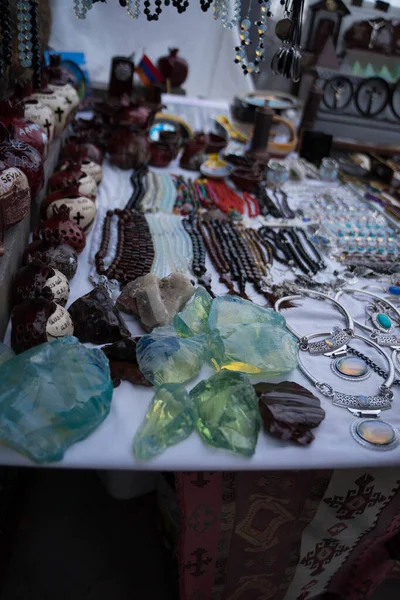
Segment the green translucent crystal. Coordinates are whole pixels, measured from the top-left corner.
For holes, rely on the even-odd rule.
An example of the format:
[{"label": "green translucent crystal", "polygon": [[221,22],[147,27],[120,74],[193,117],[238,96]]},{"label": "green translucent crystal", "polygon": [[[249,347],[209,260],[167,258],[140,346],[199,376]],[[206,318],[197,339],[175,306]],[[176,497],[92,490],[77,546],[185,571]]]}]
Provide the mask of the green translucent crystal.
[{"label": "green translucent crystal", "polygon": [[136,351],[138,364],[141,372],[153,385],[158,386],[168,383],[183,383],[198,375],[206,359],[207,336],[203,334],[189,338],[179,337],[171,325],[154,329],[150,334],[142,336],[137,344]]},{"label": "green translucent crystal", "polygon": [[209,329],[208,320],[212,302],[213,301],[209,293],[200,285],[196,290],[195,294],[191,302],[187,304],[183,311],[176,314],[173,321],[173,324],[177,332],[180,337],[191,337],[200,333],[208,333]]},{"label": "green translucent crystal", "polygon": [[184,440],[194,431],[195,415],[193,403],[185,389],[179,384],[171,383],[160,386],[157,391],[150,405],[143,422],[136,434],[133,446],[135,456],[141,460],[148,460],[164,452],[167,448]]},{"label": "green translucent crystal", "polygon": [[224,369],[269,377],[278,376],[288,372],[297,367],[297,343],[295,339],[286,328],[284,316],[271,309],[265,309],[252,303],[237,297],[228,296],[214,299],[210,313],[209,322],[211,332],[209,338],[208,360],[215,370]]},{"label": "green translucent crystal", "polygon": [[230,450],[250,457],[255,451],[261,419],[258,407],[258,400],[248,376],[244,374],[225,371],[220,372],[201,382],[191,391],[189,396],[193,401],[197,414],[196,427],[200,435],[205,442],[213,446]]},{"label": "green translucent crystal", "polygon": [[86,438],[100,425],[109,413],[113,391],[108,361],[102,350],[88,348],[73,337],[66,336],[51,343],[44,343],[16,356],[0,366],[0,441],[10,447],[39,463],[61,460],[66,449],[73,444]]}]

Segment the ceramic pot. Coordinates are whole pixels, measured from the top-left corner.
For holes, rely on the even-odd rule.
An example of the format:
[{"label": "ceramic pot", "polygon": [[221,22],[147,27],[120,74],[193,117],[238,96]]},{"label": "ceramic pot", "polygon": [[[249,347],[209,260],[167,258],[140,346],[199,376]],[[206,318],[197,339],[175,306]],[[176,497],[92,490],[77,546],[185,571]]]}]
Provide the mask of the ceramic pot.
[{"label": "ceramic pot", "polygon": [[29,300],[40,297],[46,298],[48,300],[52,300],[63,306],[68,302],[70,288],[68,281],[64,274],[53,268],[38,261],[34,261],[19,270],[15,276],[12,288],[13,306],[25,300]]},{"label": "ceramic pot", "polygon": [[25,109],[24,112],[25,118],[41,127],[47,136],[49,143],[52,141],[55,135],[55,117],[52,109],[34,98],[24,100]]},{"label": "ceramic pot", "polygon": [[84,249],[86,242],[85,234],[80,226],[74,221],[70,220],[70,208],[65,205],[58,207],[53,207],[53,215],[48,219],[40,224],[33,233],[33,240],[38,240],[49,235],[54,232],[58,231],[62,242],[69,245],[79,253]]},{"label": "ceramic pot", "polygon": [[23,253],[22,262],[24,266],[35,260],[39,260],[46,265],[58,270],[66,276],[68,280],[72,279],[76,272],[78,264],[78,256],[75,250],[69,245],[61,243],[61,236],[58,231],[49,233],[45,238],[33,241],[27,246]]},{"label": "ceramic pot", "polygon": [[52,301],[42,298],[36,298],[31,300],[25,301],[15,306],[12,311],[11,316],[12,327],[11,332],[11,345],[13,349],[17,354],[27,350],[32,347],[68,335],[73,335],[73,325],[71,317],[66,309]]},{"label": "ceramic pot", "polygon": [[94,201],[96,200],[97,192],[97,185],[92,176],[77,168],[76,170],[72,169],[67,169],[58,171],[52,175],[49,181],[49,191],[54,192],[73,188],[75,192],[87,197]]},{"label": "ceramic pot", "polygon": [[31,197],[34,198],[44,185],[44,174],[43,163],[40,154],[33,148],[22,141],[11,138],[9,130],[0,122],[0,163],[3,162],[3,169],[6,167],[15,167],[24,172],[28,180],[31,191]]},{"label": "ceramic pot", "polygon": [[237,188],[243,191],[256,192],[263,178],[263,173],[260,171],[256,171],[249,168],[239,167],[234,169],[229,178],[233,181]]},{"label": "ceramic pot", "polygon": [[87,142],[81,142],[74,137],[69,138],[68,142],[62,147],[60,160],[63,161],[68,160],[79,161],[84,159],[88,159],[100,165],[102,164],[104,157],[103,152],[94,144]]},{"label": "ceramic pot", "polygon": [[24,116],[24,108],[23,103],[19,102],[6,101],[0,103],[0,109],[1,121],[8,129],[12,138],[17,139],[28,144],[38,151],[41,157],[44,159],[47,153],[48,138],[44,131],[39,124],[32,122]]},{"label": "ceramic pot", "polygon": [[71,84],[67,83],[59,85],[55,84],[50,81],[51,87],[55,92],[64,98],[70,107],[70,112],[75,111],[78,107],[80,103],[80,99],[78,93]]},{"label": "ceramic pot", "polygon": [[156,114],[162,107],[162,105],[147,104],[143,102],[141,103],[132,103],[127,106],[123,106],[114,113],[111,119],[112,123],[123,126],[130,126],[132,130],[141,131],[149,130]]},{"label": "ceramic pot", "polygon": [[178,55],[179,49],[173,48],[169,50],[169,55],[160,58],[157,64],[158,68],[166,80],[168,79],[173,88],[181,86],[187,78],[188,72],[188,63]]},{"label": "ceramic pot", "polygon": [[0,256],[4,256],[4,238],[6,229],[22,220],[25,217],[29,210],[31,199],[31,193],[27,177],[22,171],[13,167],[3,170],[0,174]]},{"label": "ceramic pot", "polygon": [[136,169],[141,166],[149,163],[151,157],[150,144],[146,133],[139,133],[135,131],[130,127],[120,127],[110,139],[108,148],[109,154],[109,159],[111,163],[123,169]]},{"label": "ceramic pot", "polygon": [[223,137],[211,132],[205,135],[206,141],[206,145],[205,150],[206,154],[219,154],[227,145],[227,140]]},{"label": "ceramic pot", "polygon": [[55,122],[55,135],[60,135],[66,126],[72,109],[65,98],[56,92],[51,87],[47,87],[43,89],[35,92],[26,100],[35,99],[49,107],[53,111]]},{"label": "ceramic pot", "polygon": [[151,156],[150,165],[157,167],[167,167],[174,158],[175,154],[174,149],[169,146],[159,142],[151,142],[150,145]]},{"label": "ceramic pot", "polygon": [[110,126],[105,124],[103,120],[99,115],[95,115],[91,120],[79,118],[73,120],[72,127],[74,134],[74,139],[76,139],[78,143],[87,143],[89,142],[94,144],[104,152],[106,151],[108,139],[112,132]]},{"label": "ceramic pot", "polygon": [[76,192],[75,188],[70,188],[68,189],[54,192],[48,195],[43,201],[41,207],[41,214],[43,219],[50,219],[53,213],[53,207],[60,207],[65,204],[70,210],[70,219],[74,221],[86,232],[90,229],[94,221],[96,213],[96,205],[90,198],[82,196]]},{"label": "ceramic pot", "polygon": [[201,165],[206,159],[207,157],[205,153],[206,143],[206,139],[203,133],[197,134],[194,138],[189,140],[185,143],[182,155],[180,161],[180,167],[189,170],[199,170]]},{"label": "ceramic pot", "polygon": [[45,68],[44,73],[45,78],[51,86],[56,85],[62,86],[66,84],[70,84],[76,92],[79,90],[79,84],[75,75],[69,70],[62,65],[62,58],[60,54],[55,53],[51,53],[49,57],[49,65]]},{"label": "ceramic pot", "polygon": [[60,170],[79,170],[89,175],[93,178],[97,186],[101,183],[103,176],[103,172],[102,167],[98,164],[88,159],[83,159],[77,162],[73,161],[66,161],[58,166]]}]

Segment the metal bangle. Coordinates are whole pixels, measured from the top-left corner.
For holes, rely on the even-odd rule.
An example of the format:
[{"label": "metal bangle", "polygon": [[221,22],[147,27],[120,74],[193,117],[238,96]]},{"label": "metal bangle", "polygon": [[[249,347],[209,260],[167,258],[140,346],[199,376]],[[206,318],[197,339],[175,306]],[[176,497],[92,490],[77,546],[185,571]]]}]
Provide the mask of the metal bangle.
[{"label": "metal bangle", "polygon": [[[391,308],[396,314],[400,322],[400,312],[391,302],[372,292],[363,289],[355,288],[343,288],[342,290],[338,291],[334,299],[337,300],[345,293],[358,293],[363,294],[376,299],[382,302]],[[354,324],[363,329],[372,333],[376,330],[375,329],[354,319]]]},{"label": "metal bangle", "polygon": [[[335,299],[325,293],[306,289],[298,289],[299,294],[288,296],[278,299],[274,306],[275,311],[280,312],[279,308],[283,302],[302,299],[306,296],[321,298],[329,301],[336,306],[337,309],[342,313],[346,320],[346,326],[345,330],[352,336],[354,332],[354,322],[350,314],[344,306]],[[301,336],[286,323],[287,329],[299,340],[302,338],[310,336]]]},{"label": "metal bangle", "polygon": [[[383,384],[388,390],[393,384],[395,376],[395,368],[393,359],[384,352],[379,345],[369,338],[367,338],[358,334],[354,334],[352,339],[358,339],[374,348],[378,353],[384,357],[388,366],[388,374]],[[325,386],[333,391],[330,385],[326,384],[316,379],[304,365],[301,359],[300,347],[298,353],[299,368],[309,381],[319,389],[319,386]],[[323,333],[317,332],[306,336],[310,339],[325,335],[329,335],[329,333]]]}]

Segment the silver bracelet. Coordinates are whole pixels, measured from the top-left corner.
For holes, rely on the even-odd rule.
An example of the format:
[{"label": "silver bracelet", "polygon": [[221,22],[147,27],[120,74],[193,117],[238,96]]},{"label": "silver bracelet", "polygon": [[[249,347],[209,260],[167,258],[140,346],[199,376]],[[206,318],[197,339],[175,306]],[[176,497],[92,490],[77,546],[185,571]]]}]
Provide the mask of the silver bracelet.
[{"label": "silver bracelet", "polygon": [[[344,306],[335,299],[325,293],[312,290],[303,289],[299,289],[297,295],[288,296],[278,299],[273,308],[278,312],[283,302],[297,300],[309,296],[330,301],[344,316],[346,320],[346,327],[341,330],[338,326],[334,327],[331,333],[327,334],[324,332],[301,336],[292,328],[286,323],[287,329],[299,340],[299,348],[304,351],[308,351],[312,355],[319,355],[333,352],[345,346],[349,340],[354,336],[354,323],[350,314]],[[329,337],[317,342],[309,343],[309,340],[316,337],[323,337],[328,335]]]},{"label": "silver bracelet", "polygon": [[[366,325],[354,319],[354,324],[370,333],[372,338],[379,346],[388,347],[396,347],[400,348],[400,336],[395,335],[392,320],[387,314],[381,312],[377,312],[371,305],[367,305],[365,310],[367,315],[371,319],[373,326]],[[363,289],[353,288],[344,288],[336,294],[335,299],[336,301],[345,293],[357,293],[362,294],[374,299],[387,306],[395,313],[400,321],[400,311],[391,302],[372,292]]]},{"label": "silver bracelet", "polygon": [[[389,366],[388,374],[384,382],[379,388],[378,393],[372,396],[344,394],[333,389],[330,385],[315,378],[302,362],[300,348],[298,354],[299,368],[305,377],[326,397],[330,398],[333,404],[340,407],[347,408],[354,414],[362,413],[363,414],[376,414],[391,407],[391,402],[393,397],[393,393],[390,389],[394,381],[395,371],[393,361],[372,339],[356,334],[352,338],[360,340],[376,349],[384,358]],[[307,336],[310,338],[320,336],[320,332]]]}]

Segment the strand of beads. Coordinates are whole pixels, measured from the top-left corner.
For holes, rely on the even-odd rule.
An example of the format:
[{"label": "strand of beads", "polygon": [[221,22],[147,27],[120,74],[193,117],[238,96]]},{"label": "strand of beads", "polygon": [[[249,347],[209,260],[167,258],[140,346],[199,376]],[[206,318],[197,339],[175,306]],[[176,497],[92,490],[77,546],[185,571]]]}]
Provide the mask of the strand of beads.
[{"label": "strand of beads", "polygon": [[[11,25],[12,21],[11,17],[9,0],[3,0],[0,4],[1,28],[1,67],[12,65],[12,42]],[[19,31],[18,34],[18,42],[19,40],[18,49],[20,50],[29,49],[30,37],[25,38],[25,35]]]},{"label": "strand of beads", "polygon": [[154,245],[156,249],[156,255],[152,271],[160,277],[164,277],[172,272],[188,272],[193,259],[193,248],[191,238],[184,228],[181,219],[174,215],[155,215],[147,214],[146,216],[154,241]]},{"label": "strand of beads", "polygon": [[216,207],[226,213],[233,213],[231,212],[242,214],[244,213],[244,201],[234,190],[227,186],[225,182],[213,181],[214,182],[208,181],[207,185],[207,189],[211,196]]},{"label": "strand of beads", "polygon": [[251,44],[250,35],[251,21],[249,17],[250,12],[250,8],[249,6],[248,16],[240,23],[240,33],[241,47],[236,45],[235,49],[236,53],[235,58],[235,63],[239,64],[242,67],[244,74],[250,73],[254,73],[258,74],[260,71],[260,62],[265,61],[265,49],[264,42],[267,29],[267,17],[271,16],[270,8],[271,6],[271,0],[259,0],[260,6],[260,15],[258,20],[253,23],[256,25],[259,38],[258,44],[256,48],[254,61],[246,63],[247,58],[244,46]]},{"label": "strand of beads", "polygon": [[155,191],[155,185],[154,180],[155,172],[149,171],[145,176],[145,186],[146,190],[140,202],[139,207],[141,212],[146,212],[153,211]]},{"label": "strand of beads", "polygon": [[80,19],[85,19],[87,14],[88,10],[91,10],[93,6],[93,0],[74,0],[74,5],[73,3],[75,15]]},{"label": "strand of beads", "polygon": [[233,29],[238,23],[240,18],[241,8],[241,0],[235,0],[235,4],[233,10],[233,16],[231,20],[229,20],[230,0],[222,0],[220,12],[220,16],[223,26],[229,29]]},{"label": "strand of beads", "polygon": [[33,54],[32,51],[32,26],[30,10],[31,8],[29,0],[21,0],[17,3],[18,37],[19,62],[21,66],[26,68],[31,67]]},{"label": "strand of beads", "polygon": [[161,278],[165,276],[167,269],[167,255],[163,247],[163,238],[160,224],[158,219],[156,215],[149,213],[145,215],[150,230],[153,242],[155,254],[155,258],[152,267],[151,272]]},{"label": "strand of beads", "polygon": [[205,260],[206,258],[206,250],[204,241],[198,229],[198,221],[196,216],[192,215],[187,219],[183,219],[183,226],[191,238],[193,251],[193,258],[191,268],[192,273],[199,278],[203,276],[206,272]]},{"label": "strand of beads", "polygon": [[139,0],[125,0],[126,4],[125,5],[127,11],[129,15],[132,19],[136,19],[139,17],[140,13],[140,9]]},{"label": "strand of beads", "polygon": [[243,198],[245,203],[247,207],[249,217],[252,218],[256,217],[256,216],[260,215],[260,207],[258,201],[253,195],[248,192],[244,191],[243,194]]}]

